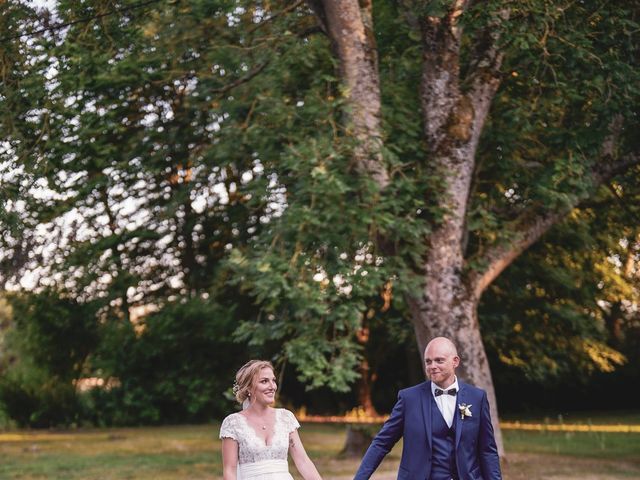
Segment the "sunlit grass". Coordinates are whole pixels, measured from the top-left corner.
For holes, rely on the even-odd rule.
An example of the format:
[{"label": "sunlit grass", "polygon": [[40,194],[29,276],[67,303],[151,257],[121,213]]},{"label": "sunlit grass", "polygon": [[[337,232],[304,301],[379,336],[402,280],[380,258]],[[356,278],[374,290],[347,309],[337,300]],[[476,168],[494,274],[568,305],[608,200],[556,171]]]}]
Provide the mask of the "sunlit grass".
[{"label": "sunlit grass", "polygon": [[511,422],[501,422],[500,426],[504,430],[536,431],[541,432],[547,431],[556,432],[585,432],[608,433],[640,433],[640,425],[616,424],[604,425],[582,424],[545,424],[533,423]]},{"label": "sunlit grass", "polygon": [[515,431],[504,431],[504,441],[507,449],[512,452],[554,454],[593,458],[606,458],[623,460],[640,463],[640,434],[636,433],[575,432],[531,431]]},{"label": "sunlit grass", "polygon": [[551,415],[547,413],[536,413],[501,416],[502,423],[509,422],[534,423],[538,424],[559,425],[567,424],[590,425],[614,425],[618,424],[627,425],[640,426],[640,410],[635,411],[603,412],[592,412],[588,411],[582,412],[561,412]]},{"label": "sunlit grass", "polygon": [[216,478],[214,473],[220,471],[220,457],[216,435],[218,426],[177,427],[91,430],[62,433],[20,432],[20,439],[4,440],[5,434],[0,434],[0,479],[123,479],[158,480],[183,478],[204,479]]},{"label": "sunlit grass", "polygon": [[[76,430],[65,432],[18,431],[0,432],[0,479],[41,480],[108,480],[112,479],[159,480],[212,480],[220,478],[221,468],[220,442],[217,438],[219,425],[116,429]],[[561,432],[533,432],[504,430],[507,453],[512,459],[505,469],[504,480],[540,480],[548,477],[549,472],[569,472],[561,478],[581,479],[593,477],[594,472],[605,472],[607,479],[640,478],[640,433],[617,434],[590,432],[581,433]],[[345,480],[353,476],[360,459],[342,459],[338,457],[345,438],[345,425],[321,424],[303,424],[301,433],[306,449],[325,478]],[[382,473],[372,478],[382,480],[394,478],[401,451],[397,446],[381,466]],[[292,465],[294,476],[300,479]]]}]

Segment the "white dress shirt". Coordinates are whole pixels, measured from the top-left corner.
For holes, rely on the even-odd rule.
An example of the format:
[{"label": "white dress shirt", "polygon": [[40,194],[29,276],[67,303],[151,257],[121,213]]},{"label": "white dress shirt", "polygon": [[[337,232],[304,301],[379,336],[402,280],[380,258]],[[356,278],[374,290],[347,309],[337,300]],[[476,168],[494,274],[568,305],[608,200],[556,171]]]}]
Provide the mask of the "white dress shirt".
[{"label": "white dress shirt", "polygon": [[[445,393],[435,397],[435,390],[440,388],[432,382],[431,385],[432,394],[438,407],[438,408],[449,428],[452,426],[455,412],[457,395],[450,395]],[[445,389],[440,389],[445,391],[454,388],[459,392],[457,377],[454,377],[454,383]]]}]

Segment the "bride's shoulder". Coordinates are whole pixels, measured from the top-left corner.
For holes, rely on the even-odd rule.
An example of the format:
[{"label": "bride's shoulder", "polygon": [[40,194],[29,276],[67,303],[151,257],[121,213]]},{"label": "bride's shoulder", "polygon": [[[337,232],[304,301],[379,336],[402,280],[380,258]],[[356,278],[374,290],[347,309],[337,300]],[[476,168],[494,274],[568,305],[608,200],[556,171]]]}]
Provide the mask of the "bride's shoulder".
[{"label": "bride's shoulder", "polygon": [[239,413],[237,412],[231,414],[224,418],[221,424],[219,438],[230,438],[236,440],[240,437],[241,431],[241,427]]},{"label": "bride's shoulder", "polygon": [[223,419],[222,424],[235,424],[242,419],[240,417],[241,413],[239,412],[235,412],[228,415]]},{"label": "bride's shoulder", "polygon": [[285,408],[276,408],[276,411],[281,415],[289,417],[295,417],[294,413],[289,410]]},{"label": "bride's shoulder", "polygon": [[278,408],[277,410],[280,416],[290,429],[297,429],[300,425],[293,412],[284,408]]}]

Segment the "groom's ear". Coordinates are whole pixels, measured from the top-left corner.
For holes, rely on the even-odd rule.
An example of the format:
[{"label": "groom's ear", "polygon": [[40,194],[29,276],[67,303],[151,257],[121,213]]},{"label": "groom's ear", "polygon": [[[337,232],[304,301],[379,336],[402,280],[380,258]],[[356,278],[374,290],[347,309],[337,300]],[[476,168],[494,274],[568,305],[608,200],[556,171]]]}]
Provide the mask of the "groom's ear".
[{"label": "groom's ear", "polygon": [[453,358],[453,364],[454,368],[456,368],[458,367],[460,363],[460,359],[459,356],[455,355]]}]

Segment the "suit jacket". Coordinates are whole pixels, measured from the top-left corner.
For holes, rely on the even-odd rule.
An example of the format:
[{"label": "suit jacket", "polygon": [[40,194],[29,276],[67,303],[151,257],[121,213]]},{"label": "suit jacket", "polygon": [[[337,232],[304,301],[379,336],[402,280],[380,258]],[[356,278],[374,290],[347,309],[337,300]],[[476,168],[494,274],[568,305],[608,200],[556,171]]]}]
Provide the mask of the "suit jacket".
[{"label": "suit jacket", "polygon": [[[431,433],[431,408],[438,408],[431,403],[431,382],[427,381],[420,384],[400,391],[396,403],[390,416],[372,442],[366,453],[353,480],[362,480],[369,479],[384,457],[388,453],[401,437],[403,437],[403,450],[397,478],[411,480],[429,480],[431,469],[432,442]],[[458,380],[459,389],[456,400],[456,405],[465,404],[470,405],[472,416],[458,417],[455,435],[455,460],[460,480],[501,480],[500,464],[491,421],[489,405],[485,391]],[[456,409],[455,415],[460,415],[460,411]]]}]

